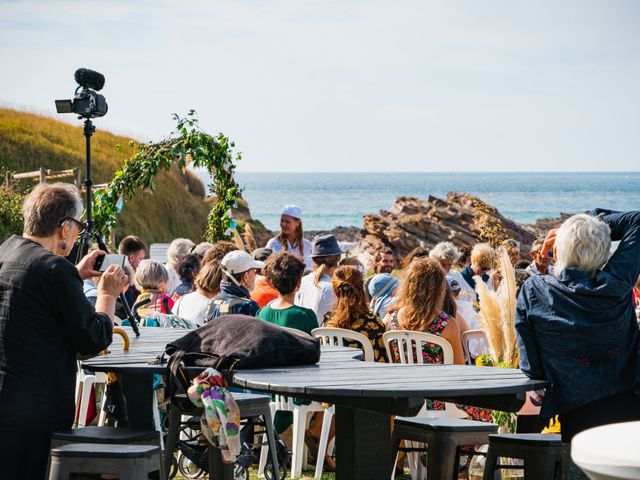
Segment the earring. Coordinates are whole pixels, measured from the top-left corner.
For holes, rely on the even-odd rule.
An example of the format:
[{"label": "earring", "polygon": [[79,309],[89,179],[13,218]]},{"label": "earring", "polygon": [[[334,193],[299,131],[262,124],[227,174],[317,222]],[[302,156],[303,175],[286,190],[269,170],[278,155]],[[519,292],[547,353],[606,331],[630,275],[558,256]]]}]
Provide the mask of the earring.
[{"label": "earring", "polygon": [[66,251],[67,247],[66,239],[63,239],[61,244],[59,244],[59,247],[62,249],[60,250]]}]

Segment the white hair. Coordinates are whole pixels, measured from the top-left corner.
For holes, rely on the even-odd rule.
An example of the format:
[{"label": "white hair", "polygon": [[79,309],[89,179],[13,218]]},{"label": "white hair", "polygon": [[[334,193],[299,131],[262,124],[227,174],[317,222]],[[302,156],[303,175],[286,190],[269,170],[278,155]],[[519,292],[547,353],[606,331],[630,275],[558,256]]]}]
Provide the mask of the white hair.
[{"label": "white hair", "polygon": [[592,276],[608,261],[611,242],[610,229],[607,224],[596,218],[586,214],[578,214],[569,218],[562,224],[557,233],[555,244],[557,258],[554,268],[555,272],[559,273],[568,268],[577,268]]},{"label": "white hair", "polygon": [[160,288],[165,283],[169,281],[169,277],[166,268],[160,263],[150,259],[146,259],[141,261],[135,273],[135,284],[139,290],[155,290]]},{"label": "white hair", "polygon": [[461,254],[457,247],[451,242],[440,242],[434,246],[429,253],[429,257],[434,260],[438,261],[445,260],[450,260],[453,262],[457,261],[460,258]]},{"label": "white hair", "polygon": [[172,241],[167,251],[167,260],[169,264],[177,264],[185,256],[190,253],[195,244],[191,240],[184,238],[177,238]]}]

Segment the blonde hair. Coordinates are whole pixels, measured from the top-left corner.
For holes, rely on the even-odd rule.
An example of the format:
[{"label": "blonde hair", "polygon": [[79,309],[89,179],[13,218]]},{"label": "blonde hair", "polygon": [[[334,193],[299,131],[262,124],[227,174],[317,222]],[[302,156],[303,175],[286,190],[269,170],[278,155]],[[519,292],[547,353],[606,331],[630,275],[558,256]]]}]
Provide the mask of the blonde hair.
[{"label": "blonde hair", "polygon": [[608,261],[611,244],[611,234],[609,226],[605,223],[598,219],[586,214],[579,214],[571,217],[564,222],[558,230],[555,243],[557,257],[554,269],[556,275],[568,268],[578,268],[592,277]]},{"label": "blonde hair", "polygon": [[220,290],[220,285],[222,278],[222,272],[219,260],[212,260],[209,262],[204,264],[194,280],[195,287],[201,289],[210,294],[217,294]]},{"label": "blonde hair", "polygon": [[157,290],[165,283],[169,280],[168,274],[164,266],[158,262],[150,259],[146,259],[141,261],[135,273],[135,281],[136,287],[140,290]]},{"label": "blonde hair", "polygon": [[340,255],[333,255],[331,256],[326,256],[312,257],[312,260],[316,267],[314,270],[314,285],[318,286],[321,278],[327,271],[337,266],[340,260]]},{"label": "blonde hair", "polygon": [[496,252],[489,244],[485,243],[479,243],[474,246],[471,252],[471,257],[470,255],[471,262],[477,265],[483,269],[488,270],[495,268],[496,258]]},{"label": "blonde hair", "polygon": [[42,183],[36,186],[24,199],[22,210],[24,221],[23,234],[41,238],[51,236],[60,225],[61,221],[66,217],[78,218],[81,214],[83,209],[78,190],[73,184],[59,182],[50,184]]},{"label": "blonde hair", "polygon": [[407,268],[404,280],[401,285],[397,306],[397,311],[401,311],[401,317],[397,320],[402,328],[408,330],[422,331],[426,330],[443,308],[447,286],[446,275],[437,261],[427,257],[415,259]]}]

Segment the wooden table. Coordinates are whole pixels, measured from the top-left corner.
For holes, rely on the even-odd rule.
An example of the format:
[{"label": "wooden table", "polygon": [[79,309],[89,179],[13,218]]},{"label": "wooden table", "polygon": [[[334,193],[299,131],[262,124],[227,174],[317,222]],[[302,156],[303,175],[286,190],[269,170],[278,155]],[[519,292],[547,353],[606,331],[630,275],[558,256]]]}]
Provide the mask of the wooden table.
[{"label": "wooden table", "polygon": [[[523,405],[526,391],[544,388],[546,382],[530,380],[518,369],[463,366],[382,364],[353,361],[354,350],[341,347],[323,348],[320,362],[315,365],[295,367],[240,370],[233,375],[233,384],[261,392],[281,394],[336,404],[336,435],[337,479],[359,479],[388,478],[392,465],[391,452],[390,415],[412,416],[418,413],[426,397],[434,399],[453,401],[464,404],[515,412]],[[124,353],[120,349],[121,342],[118,337],[110,348],[111,354],[83,362],[83,367],[97,371],[112,371],[120,373],[126,395],[131,426],[137,428],[152,428],[152,417],[143,413],[150,410],[152,392],[150,374],[166,372],[166,365],[148,365],[150,361],[163,352],[165,344],[185,334],[185,330],[150,328],[143,328],[140,338],[132,337],[130,350]]]},{"label": "wooden table", "polygon": [[[82,361],[82,367],[88,370],[102,372],[113,372],[118,374],[126,399],[128,416],[131,428],[154,429],[153,416],[151,408],[153,391],[152,386],[152,374],[166,375],[166,355],[164,364],[153,364],[163,353],[167,344],[187,334],[189,330],[148,327],[140,327],[141,337],[136,337],[130,327],[123,327],[129,335],[131,341],[129,350],[123,351],[123,342],[120,336],[114,334],[114,341],[109,348],[110,353]],[[361,350],[345,347],[323,347],[320,363],[336,363],[356,360],[361,357]],[[190,367],[187,369],[195,374],[204,369],[199,367]]]},{"label": "wooden table", "polygon": [[357,479],[388,478],[392,468],[390,426],[390,415],[415,416],[427,398],[451,401],[476,406],[515,412],[523,405],[525,391],[544,388],[546,382],[530,380],[519,369],[510,369],[453,365],[410,365],[355,362],[326,362],[311,366],[237,371],[233,377],[234,384],[262,392],[275,393],[336,404],[336,479]]}]

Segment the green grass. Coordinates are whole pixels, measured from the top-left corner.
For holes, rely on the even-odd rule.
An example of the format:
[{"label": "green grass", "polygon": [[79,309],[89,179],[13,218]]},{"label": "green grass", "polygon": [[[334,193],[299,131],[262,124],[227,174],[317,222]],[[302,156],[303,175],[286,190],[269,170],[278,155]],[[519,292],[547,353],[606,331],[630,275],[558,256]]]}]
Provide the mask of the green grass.
[{"label": "green grass", "polygon": [[[139,235],[148,244],[155,242],[168,242],[177,237],[187,237],[197,242],[202,240],[210,207],[203,197],[204,188],[199,180],[189,172],[185,177],[177,168],[168,173],[161,173],[156,178],[156,192],[142,192],[134,199],[126,204],[115,231],[117,241],[129,234]],[[61,170],[81,167],[84,179],[85,169],[85,140],[81,122],[76,126],[48,117],[0,107],[0,165],[2,169],[19,173],[38,170],[41,166],[53,170]],[[130,156],[129,138],[112,134],[101,130],[97,121],[97,129],[92,138],[92,176],[95,184],[107,183],[124,160]],[[23,185],[28,187],[32,184],[27,181]],[[121,149],[115,148],[118,144],[123,145]]]}]

